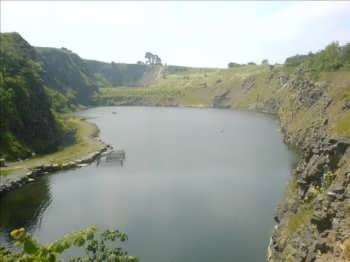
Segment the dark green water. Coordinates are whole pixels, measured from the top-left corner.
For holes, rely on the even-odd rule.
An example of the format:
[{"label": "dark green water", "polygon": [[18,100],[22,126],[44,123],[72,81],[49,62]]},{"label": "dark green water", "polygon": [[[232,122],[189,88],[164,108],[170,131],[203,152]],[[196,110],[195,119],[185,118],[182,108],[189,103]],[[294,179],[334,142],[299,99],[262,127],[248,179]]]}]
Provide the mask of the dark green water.
[{"label": "dark green water", "polygon": [[40,240],[49,242],[67,232],[95,224],[105,227],[116,227],[128,233],[129,239],[126,245],[129,252],[145,262],[208,261],[248,261],[264,261],[268,243],[274,224],[273,219],[274,211],[282,194],[291,171],[295,155],[284,145],[276,122],[272,117],[261,114],[212,109],[159,108],[129,107],[102,107],[85,111],[84,115],[94,117],[91,121],[97,124],[101,131],[101,138],[111,144],[126,151],[126,161],[122,164],[101,162],[98,167],[95,163],[83,168],[58,173],[46,176],[0,199],[0,242],[8,244],[8,233],[11,229],[24,226]]}]

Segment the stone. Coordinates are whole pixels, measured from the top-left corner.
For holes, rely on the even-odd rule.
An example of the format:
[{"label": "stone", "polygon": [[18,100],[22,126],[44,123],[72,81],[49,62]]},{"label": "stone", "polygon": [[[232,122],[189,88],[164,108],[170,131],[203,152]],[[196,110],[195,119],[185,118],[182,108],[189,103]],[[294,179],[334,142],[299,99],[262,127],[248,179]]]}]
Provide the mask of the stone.
[{"label": "stone", "polygon": [[333,192],[337,194],[343,194],[345,190],[346,189],[342,186],[337,186],[333,188],[332,191]]},{"label": "stone", "polygon": [[325,231],[327,229],[331,228],[332,224],[332,214],[329,213],[323,210],[316,210],[314,214],[311,219],[311,223],[315,225],[316,225],[318,231],[321,232]]},{"label": "stone", "polygon": [[327,191],[327,196],[333,200],[334,199],[338,196],[337,195],[335,192],[331,191],[329,191],[328,193]]},{"label": "stone", "polygon": [[0,167],[6,167],[6,164],[5,159],[1,158],[0,161]]},{"label": "stone", "polygon": [[350,109],[350,101],[345,101],[344,106],[343,104],[342,110],[347,111],[349,111]]}]

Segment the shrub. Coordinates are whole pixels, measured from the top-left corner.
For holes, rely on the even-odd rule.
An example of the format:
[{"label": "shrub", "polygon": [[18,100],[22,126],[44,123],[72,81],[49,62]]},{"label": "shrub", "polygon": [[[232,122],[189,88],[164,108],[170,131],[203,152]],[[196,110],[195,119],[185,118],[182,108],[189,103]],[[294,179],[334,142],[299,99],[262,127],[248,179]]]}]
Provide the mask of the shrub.
[{"label": "shrub", "polygon": [[128,238],[125,233],[115,230],[108,229],[97,235],[97,227],[91,225],[91,227],[75,232],[66,235],[60,239],[46,245],[41,244],[30,236],[25,230],[24,228],[13,230],[10,235],[16,241],[16,245],[22,247],[22,250],[18,252],[7,249],[3,247],[0,247],[0,256],[4,262],[13,262],[17,261],[26,262],[32,261],[39,262],[51,262],[60,261],[60,255],[65,251],[73,247],[79,247],[85,249],[85,255],[77,257],[70,258],[69,261],[74,262],[91,262],[96,261],[135,262],[139,261],[134,257],[130,256],[120,247],[114,247],[110,244],[117,240],[124,241]]}]

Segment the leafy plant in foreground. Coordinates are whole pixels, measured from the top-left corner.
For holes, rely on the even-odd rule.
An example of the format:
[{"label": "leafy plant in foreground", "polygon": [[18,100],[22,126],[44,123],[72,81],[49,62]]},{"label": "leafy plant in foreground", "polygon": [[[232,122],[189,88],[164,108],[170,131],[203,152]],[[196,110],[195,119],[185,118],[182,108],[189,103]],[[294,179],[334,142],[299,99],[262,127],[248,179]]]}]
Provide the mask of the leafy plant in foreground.
[{"label": "leafy plant in foreground", "polygon": [[96,226],[92,226],[85,229],[65,235],[60,239],[46,245],[41,244],[30,236],[25,230],[24,228],[13,230],[11,233],[11,237],[16,241],[16,245],[21,247],[22,250],[18,252],[12,251],[3,247],[0,247],[0,255],[1,261],[8,262],[20,261],[23,262],[50,262],[61,261],[60,256],[63,252],[73,247],[79,247],[85,249],[85,255],[77,257],[70,258],[69,261],[74,262],[110,261],[117,262],[137,262],[138,260],[134,257],[130,256],[123,249],[112,244],[118,240],[122,242],[128,239],[126,234],[117,230],[108,229],[99,234]]}]

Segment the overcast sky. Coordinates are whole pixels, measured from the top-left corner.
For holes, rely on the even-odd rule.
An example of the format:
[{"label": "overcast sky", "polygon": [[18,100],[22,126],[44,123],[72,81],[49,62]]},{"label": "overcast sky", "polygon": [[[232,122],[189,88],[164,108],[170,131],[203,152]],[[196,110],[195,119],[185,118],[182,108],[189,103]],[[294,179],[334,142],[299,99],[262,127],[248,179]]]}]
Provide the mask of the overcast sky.
[{"label": "overcast sky", "polygon": [[350,42],[350,2],[201,2],[182,2],[178,1],[168,2],[70,2],[66,1],[54,2],[19,2],[1,1],[1,32],[18,32],[31,44],[37,46],[65,47],[77,53],[82,57],[95,60],[133,63],[144,58],[144,52],[149,51],[159,55],[166,63],[176,65],[216,67],[225,67],[229,61],[244,63],[251,61],[259,62],[266,57],[272,62],[283,62],[286,57],[299,53],[306,53],[310,51],[317,51],[333,41],[338,41],[342,44]]}]

